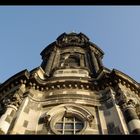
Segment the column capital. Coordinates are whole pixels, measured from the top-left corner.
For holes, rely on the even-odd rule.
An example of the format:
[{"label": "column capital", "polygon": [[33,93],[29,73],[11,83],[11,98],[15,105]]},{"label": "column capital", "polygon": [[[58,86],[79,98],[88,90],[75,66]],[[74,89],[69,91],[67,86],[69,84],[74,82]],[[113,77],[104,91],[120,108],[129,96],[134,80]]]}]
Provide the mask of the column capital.
[{"label": "column capital", "polygon": [[2,101],[2,103],[6,109],[8,106],[15,106],[15,108],[18,108],[20,105],[23,99],[22,95],[21,95],[17,93],[13,94],[14,95],[11,94],[5,97],[4,98]]},{"label": "column capital", "polygon": [[136,110],[136,102],[132,99],[128,99],[130,100],[126,100],[121,106],[121,107],[124,111],[128,109],[131,109]]}]

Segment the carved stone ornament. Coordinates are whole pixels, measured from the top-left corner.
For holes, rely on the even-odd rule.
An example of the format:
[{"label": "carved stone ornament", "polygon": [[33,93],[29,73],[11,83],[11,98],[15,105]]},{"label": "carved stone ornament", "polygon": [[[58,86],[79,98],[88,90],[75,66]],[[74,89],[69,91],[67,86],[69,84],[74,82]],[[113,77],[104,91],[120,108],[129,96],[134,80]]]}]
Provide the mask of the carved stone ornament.
[{"label": "carved stone ornament", "polygon": [[10,95],[5,97],[2,101],[2,104],[6,107],[9,105],[13,105],[17,107],[18,108],[21,103],[23,99],[22,96],[17,93],[16,94],[12,95],[14,94],[10,94]]},{"label": "carved stone ornament", "polygon": [[62,37],[57,39],[57,42],[59,46],[65,46],[70,45],[71,46],[76,45],[81,46],[85,45],[85,44],[87,41],[87,39],[81,35],[79,33],[79,36],[75,35],[75,33],[72,33],[68,35],[63,35]]},{"label": "carved stone ornament", "polygon": [[122,109],[125,110],[129,108],[131,108],[135,110],[136,110],[136,102],[134,100],[130,99],[128,101],[124,102],[121,106]]}]

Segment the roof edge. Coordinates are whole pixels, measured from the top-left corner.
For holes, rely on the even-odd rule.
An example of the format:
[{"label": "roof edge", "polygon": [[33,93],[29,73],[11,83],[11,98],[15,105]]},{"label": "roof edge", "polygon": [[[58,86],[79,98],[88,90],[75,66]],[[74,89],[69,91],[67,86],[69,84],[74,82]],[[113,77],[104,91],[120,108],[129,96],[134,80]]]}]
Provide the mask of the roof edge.
[{"label": "roof edge", "polygon": [[132,78],[126,74],[116,69],[113,69],[112,72],[113,73],[117,76],[118,76],[124,79],[125,80],[126,80],[137,87],[138,88],[140,88],[140,87],[139,83]]},{"label": "roof edge", "polygon": [[30,75],[29,71],[26,69],[24,70],[23,70],[18,73],[14,75],[8,79],[3,83],[0,85],[0,91],[5,87],[16,80],[24,77],[27,79],[29,79],[29,75]]}]

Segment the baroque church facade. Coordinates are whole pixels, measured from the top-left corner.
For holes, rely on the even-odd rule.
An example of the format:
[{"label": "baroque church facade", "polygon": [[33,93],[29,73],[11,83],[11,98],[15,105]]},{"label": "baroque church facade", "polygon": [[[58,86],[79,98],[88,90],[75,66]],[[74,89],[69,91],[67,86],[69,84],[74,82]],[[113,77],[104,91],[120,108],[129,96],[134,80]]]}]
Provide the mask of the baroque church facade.
[{"label": "baroque church facade", "polygon": [[110,134],[108,135],[117,134],[140,134],[140,84],[130,77],[117,69],[110,70],[103,65],[102,61],[104,53],[97,45],[90,41],[88,37],[82,33],[62,33],[54,42],[50,44],[41,52],[42,62],[39,67],[37,67],[30,71],[26,70],[26,69],[16,74],[4,82],[0,86],[0,134],[36,134],[55,135],[75,134],[79,135],[94,134]]}]

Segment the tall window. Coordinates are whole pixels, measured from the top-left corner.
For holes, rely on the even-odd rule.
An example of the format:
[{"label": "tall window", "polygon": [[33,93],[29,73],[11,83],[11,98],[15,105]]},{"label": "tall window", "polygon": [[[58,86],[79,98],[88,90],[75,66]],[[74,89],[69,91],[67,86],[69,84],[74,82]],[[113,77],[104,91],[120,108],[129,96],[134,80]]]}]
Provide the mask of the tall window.
[{"label": "tall window", "polygon": [[70,54],[71,53],[66,53],[61,55],[60,63],[60,67],[66,67],[64,66],[75,67],[80,66],[80,54],[76,53]]}]

